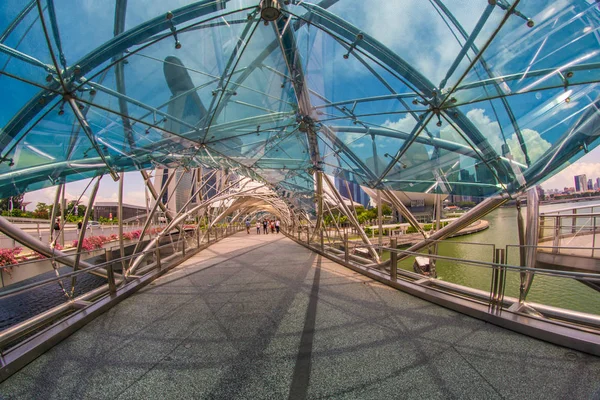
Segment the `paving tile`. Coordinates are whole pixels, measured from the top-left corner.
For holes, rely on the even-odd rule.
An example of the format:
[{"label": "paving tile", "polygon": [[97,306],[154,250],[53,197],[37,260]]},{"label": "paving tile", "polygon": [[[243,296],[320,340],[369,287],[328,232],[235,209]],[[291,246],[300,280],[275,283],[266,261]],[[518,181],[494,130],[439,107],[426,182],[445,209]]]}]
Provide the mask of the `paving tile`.
[{"label": "paving tile", "polygon": [[268,235],[238,235],[217,243],[114,307],[44,354],[0,385],[0,398],[65,399],[151,399],[155,398],[266,399],[297,398],[381,399],[394,398],[418,399],[575,398],[600,398],[600,359],[523,336],[440,307],[385,286],[312,253],[282,236]]}]

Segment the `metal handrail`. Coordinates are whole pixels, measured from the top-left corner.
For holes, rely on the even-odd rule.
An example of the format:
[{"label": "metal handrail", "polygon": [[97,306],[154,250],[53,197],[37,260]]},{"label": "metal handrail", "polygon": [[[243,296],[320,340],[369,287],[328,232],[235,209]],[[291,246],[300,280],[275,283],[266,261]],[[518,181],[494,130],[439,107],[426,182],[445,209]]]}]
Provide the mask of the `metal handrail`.
[{"label": "metal handrail", "polygon": [[[562,208],[562,209],[548,211],[548,213],[552,212],[556,213],[557,212],[559,213],[564,211],[577,210],[581,209],[590,208],[592,209],[596,207],[600,207],[600,202],[599,204],[589,205],[588,205],[573,207]],[[545,213],[540,212],[540,216],[548,215]]]},{"label": "metal handrail", "polygon": [[[111,291],[111,282],[109,277],[109,282],[97,288],[91,290],[74,299],[70,299],[56,306],[42,312],[31,318],[9,327],[0,332],[0,350],[4,345],[17,339],[21,333],[27,331],[27,327],[40,324],[59,315],[64,311],[76,306],[78,300],[92,298],[105,293]],[[0,294],[0,298],[4,298],[13,295],[21,293],[43,286],[51,284],[65,278],[103,268],[128,258],[143,256],[160,251],[160,248],[168,247],[172,247],[172,242],[158,247],[154,247],[146,252],[139,252],[120,258],[116,258],[101,264],[62,275],[58,277],[34,283],[30,285],[20,287],[10,291]],[[146,271],[142,277],[153,271],[160,270],[160,258],[151,269]],[[185,246],[180,252],[167,256],[165,260],[171,259],[175,256],[180,255],[185,257]],[[186,241],[196,235],[181,235],[177,243]],[[232,230],[233,234],[241,229],[238,227]],[[206,245],[210,244],[210,240],[201,244]],[[136,275],[135,279],[130,279],[129,282],[135,281],[138,277]],[[117,283],[123,283],[124,279],[120,279]],[[227,233],[220,237],[221,238],[225,237]],[[91,301],[90,305],[95,303]]]},{"label": "metal handrail", "polygon": [[[8,297],[28,291],[35,288],[45,286],[61,280],[99,269],[103,269],[112,264],[145,254],[155,253],[156,248],[145,252],[140,252],[127,256],[113,259],[109,261],[90,267],[79,269],[76,271],[66,273],[59,276],[36,282],[13,289],[9,289],[5,291],[0,292],[0,299]],[[45,260],[57,260],[64,257],[56,257],[54,258],[48,258]],[[164,247],[171,246],[171,243],[158,247],[159,249]],[[20,264],[13,264],[13,266],[17,266]],[[9,266],[5,266],[1,268],[6,268]]]},{"label": "metal handrail", "polygon": [[596,217],[600,216],[600,212],[596,213],[585,213],[579,214],[581,213],[569,214],[546,214],[540,215],[540,218],[568,218],[568,219],[584,217]]},{"label": "metal handrail", "polygon": [[[9,289],[5,291],[0,291],[0,299],[24,292],[35,288],[45,286],[61,280],[67,278],[75,276],[92,271],[105,268],[109,265],[130,259],[134,257],[155,253],[157,249],[167,248],[173,248],[173,245],[193,236],[181,235],[176,242],[170,242],[146,251],[142,251],[126,256],[112,259],[103,263],[71,272],[66,273],[56,277],[26,285],[13,289]],[[73,253],[66,256],[61,256],[27,261],[22,263],[1,266],[0,270],[15,267],[21,267],[24,265],[41,261],[54,261],[63,264],[61,260],[75,256],[78,254],[83,255],[102,249],[96,249],[94,250],[88,250],[77,253]],[[107,251],[111,249],[103,249]]]},{"label": "metal handrail", "polygon": [[[540,274],[596,281],[600,281],[600,275],[593,273],[588,273],[569,271],[561,271],[521,266],[474,260],[463,259],[455,257],[436,255],[391,248],[384,246],[379,246],[374,244],[372,248],[380,249],[412,256],[424,256],[435,259],[460,262],[464,264],[470,264],[488,268],[493,268],[500,267],[519,272],[529,271]],[[507,245],[506,247],[526,247],[543,248],[552,248],[555,246],[547,246]],[[363,242],[355,241],[348,241],[348,243],[360,243],[360,247],[366,247]],[[579,247],[571,247],[577,249]]]},{"label": "metal handrail", "polygon": [[[535,268],[490,262],[462,259],[454,257],[443,256],[431,254],[427,254],[396,249],[397,253],[407,254],[413,256],[425,256],[429,258],[451,261],[456,261],[465,264],[470,264],[487,268],[494,268],[499,267],[518,272],[530,271],[536,273],[540,273],[545,275],[560,276],[571,278],[575,278],[596,281],[600,281],[600,274],[569,271],[560,271],[545,269]],[[391,248],[383,247],[384,250],[395,251]],[[528,246],[532,248],[537,246]]]}]

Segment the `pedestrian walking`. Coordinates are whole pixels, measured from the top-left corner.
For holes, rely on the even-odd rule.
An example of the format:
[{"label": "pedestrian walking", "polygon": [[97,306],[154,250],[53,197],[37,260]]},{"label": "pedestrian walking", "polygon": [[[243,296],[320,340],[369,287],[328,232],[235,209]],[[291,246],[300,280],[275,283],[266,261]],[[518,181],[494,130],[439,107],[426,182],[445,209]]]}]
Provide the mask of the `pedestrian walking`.
[{"label": "pedestrian walking", "polygon": [[247,234],[250,234],[250,220],[248,219],[246,219],[245,223],[247,231]]},{"label": "pedestrian walking", "polygon": [[267,229],[268,223],[266,219],[264,220],[263,221],[263,234],[268,234],[268,230]]},{"label": "pedestrian walking", "polygon": [[275,222],[276,233],[279,234],[280,232],[280,221],[278,218]]},{"label": "pedestrian walking", "polygon": [[273,219],[272,221],[271,219],[270,224],[271,233],[275,233],[275,225]]},{"label": "pedestrian walking", "polygon": [[52,238],[51,245],[51,247],[54,247],[54,244],[57,239],[58,239],[60,232],[61,228],[60,223],[60,217],[56,218],[53,229],[54,229],[54,234]]},{"label": "pedestrian walking", "polygon": [[261,225],[260,221],[257,220],[256,225],[256,233],[259,234],[260,234],[260,229]]}]

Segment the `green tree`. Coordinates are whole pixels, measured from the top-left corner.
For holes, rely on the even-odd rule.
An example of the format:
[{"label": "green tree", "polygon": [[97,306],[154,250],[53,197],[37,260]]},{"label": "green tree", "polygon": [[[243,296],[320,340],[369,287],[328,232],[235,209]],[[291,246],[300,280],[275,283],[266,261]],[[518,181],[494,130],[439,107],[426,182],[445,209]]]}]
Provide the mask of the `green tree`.
[{"label": "green tree", "polygon": [[34,218],[43,219],[49,219],[49,205],[43,202],[38,202],[35,209],[33,213]]},{"label": "green tree", "polygon": [[67,205],[67,212],[66,212],[68,220],[73,222],[77,221],[82,220],[87,208],[85,205],[79,204],[78,203],[76,211],[75,209],[75,201],[70,201]]},{"label": "green tree", "polygon": [[0,199],[0,211],[9,211],[11,199],[12,199],[12,202],[13,210],[19,210],[22,206],[24,195],[25,194],[21,194],[19,195],[10,197],[2,199]]}]

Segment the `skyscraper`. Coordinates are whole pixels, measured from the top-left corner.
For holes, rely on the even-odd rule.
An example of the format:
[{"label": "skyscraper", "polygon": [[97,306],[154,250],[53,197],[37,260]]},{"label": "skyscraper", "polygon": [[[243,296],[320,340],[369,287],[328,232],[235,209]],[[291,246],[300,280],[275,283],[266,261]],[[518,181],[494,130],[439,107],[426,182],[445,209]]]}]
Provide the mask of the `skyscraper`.
[{"label": "skyscraper", "polygon": [[339,190],[340,195],[347,199],[352,199],[355,203],[359,203],[366,207],[369,204],[370,198],[362,189],[359,184],[350,181],[346,181],[340,178],[335,177],[334,181],[335,187]]},{"label": "skyscraper", "polygon": [[[167,207],[171,211],[176,212],[180,211],[190,195],[193,185],[193,175],[191,171],[187,172],[187,171],[164,168],[156,168],[154,183],[155,190],[159,193],[165,185],[170,174],[176,174],[172,179],[167,190],[164,193],[161,200]],[[181,177],[181,181],[177,187],[176,184]]]},{"label": "skyscraper", "polygon": [[582,192],[587,190],[587,178],[585,174],[581,174],[583,175],[578,175],[574,177],[575,185],[575,191],[578,192]]}]

